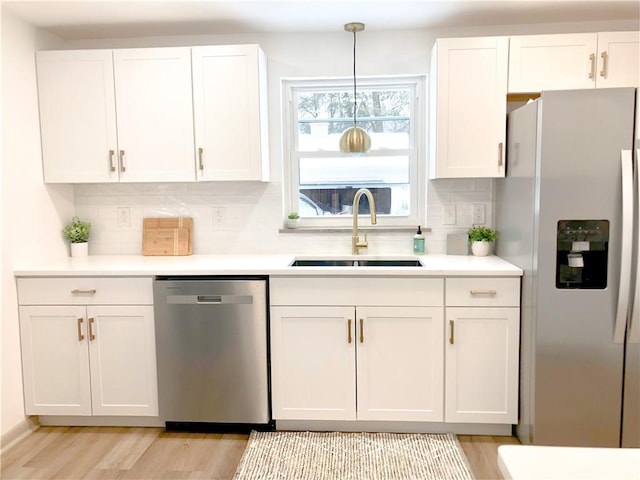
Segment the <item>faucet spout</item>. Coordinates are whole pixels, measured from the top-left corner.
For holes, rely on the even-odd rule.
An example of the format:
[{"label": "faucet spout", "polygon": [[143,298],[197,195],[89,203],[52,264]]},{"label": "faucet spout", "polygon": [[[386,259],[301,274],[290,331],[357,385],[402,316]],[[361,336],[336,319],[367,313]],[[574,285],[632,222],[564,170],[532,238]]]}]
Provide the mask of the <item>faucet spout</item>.
[{"label": "faucet spout", "polygon": [[356,193],[354,197],[352,213],[353,211],[352,251],[352,255],[359,255],[359,248],[366,248],[368,244],[365,233],[365,239],[361,241],[359,238],[358,229],[358,214],[360,198],[364,195],[367,197],[370,207],[371,223],[373,225],[377,223],[377,218],[374,198],[370,191],[365,188],[361,188]]}]

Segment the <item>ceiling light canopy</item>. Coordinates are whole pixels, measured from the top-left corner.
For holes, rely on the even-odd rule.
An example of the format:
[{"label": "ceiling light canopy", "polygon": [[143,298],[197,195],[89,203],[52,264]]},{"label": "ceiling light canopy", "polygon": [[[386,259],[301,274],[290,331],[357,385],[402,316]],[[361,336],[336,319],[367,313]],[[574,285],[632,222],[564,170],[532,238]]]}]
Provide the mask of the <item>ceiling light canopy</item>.
[{"label": "ceiling light canopy", "polygon": [[353,33],[353,95],[354,99],[353,112],[353,126],[349,128],[342,134],[339,145],[341,151],[345,153],[351,153],[356,154],[365,153],[369,151],[371,145],[371,141],[369,136],[365,130],[357,126],[357,102],[356,98],[357,93],[356,84],[356,33],[363,31],[365,27],[364,23],[355,22],[344,24],[345,31]]}]

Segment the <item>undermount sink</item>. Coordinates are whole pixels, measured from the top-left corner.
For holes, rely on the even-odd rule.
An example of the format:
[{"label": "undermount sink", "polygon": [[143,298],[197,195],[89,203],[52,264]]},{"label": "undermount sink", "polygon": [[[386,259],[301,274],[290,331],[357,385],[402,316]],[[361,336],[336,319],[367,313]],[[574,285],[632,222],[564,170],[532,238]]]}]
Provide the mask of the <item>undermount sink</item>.
[{"label": "undermount sink", "polygon": [[423,267],[422,263],[417,259],[370,259],[365,258],[361,259],[296,259],[289,265],[293,267]]}]

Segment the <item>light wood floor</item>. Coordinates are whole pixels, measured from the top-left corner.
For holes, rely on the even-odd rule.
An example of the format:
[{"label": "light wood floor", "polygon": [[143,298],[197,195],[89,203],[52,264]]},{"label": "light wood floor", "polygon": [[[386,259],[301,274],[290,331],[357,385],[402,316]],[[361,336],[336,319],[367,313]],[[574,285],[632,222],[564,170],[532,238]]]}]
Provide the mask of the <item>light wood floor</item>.
[{"label": "light wood floor", "polygon": [[[4,480],[15,479],[33,480],[40,479],[74,480],[79,479],[134,479],[138,480],[165,479],[232,479],[247,442],[248,435],[234,434],[210,434],[167,432],[160,428],[94,427],[41,427],[1,456],[0,478]],[[496,460],[498,445],[518,443],[517,439],[512,437],[472,436],[458,436],[477,480],[501,479]]]}]

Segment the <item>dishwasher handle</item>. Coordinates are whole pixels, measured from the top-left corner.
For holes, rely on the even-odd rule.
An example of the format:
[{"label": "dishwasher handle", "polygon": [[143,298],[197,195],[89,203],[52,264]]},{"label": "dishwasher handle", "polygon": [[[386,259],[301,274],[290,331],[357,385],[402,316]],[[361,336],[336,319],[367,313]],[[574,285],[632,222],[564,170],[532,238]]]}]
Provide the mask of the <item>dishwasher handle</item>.
[{"label": "dishwasher handle", "polygon": [[226,305],[253,304],[254,302],[253,295],[217,295],[167,295],[166,300],[167,304],[176,304],[219,305]]}]

